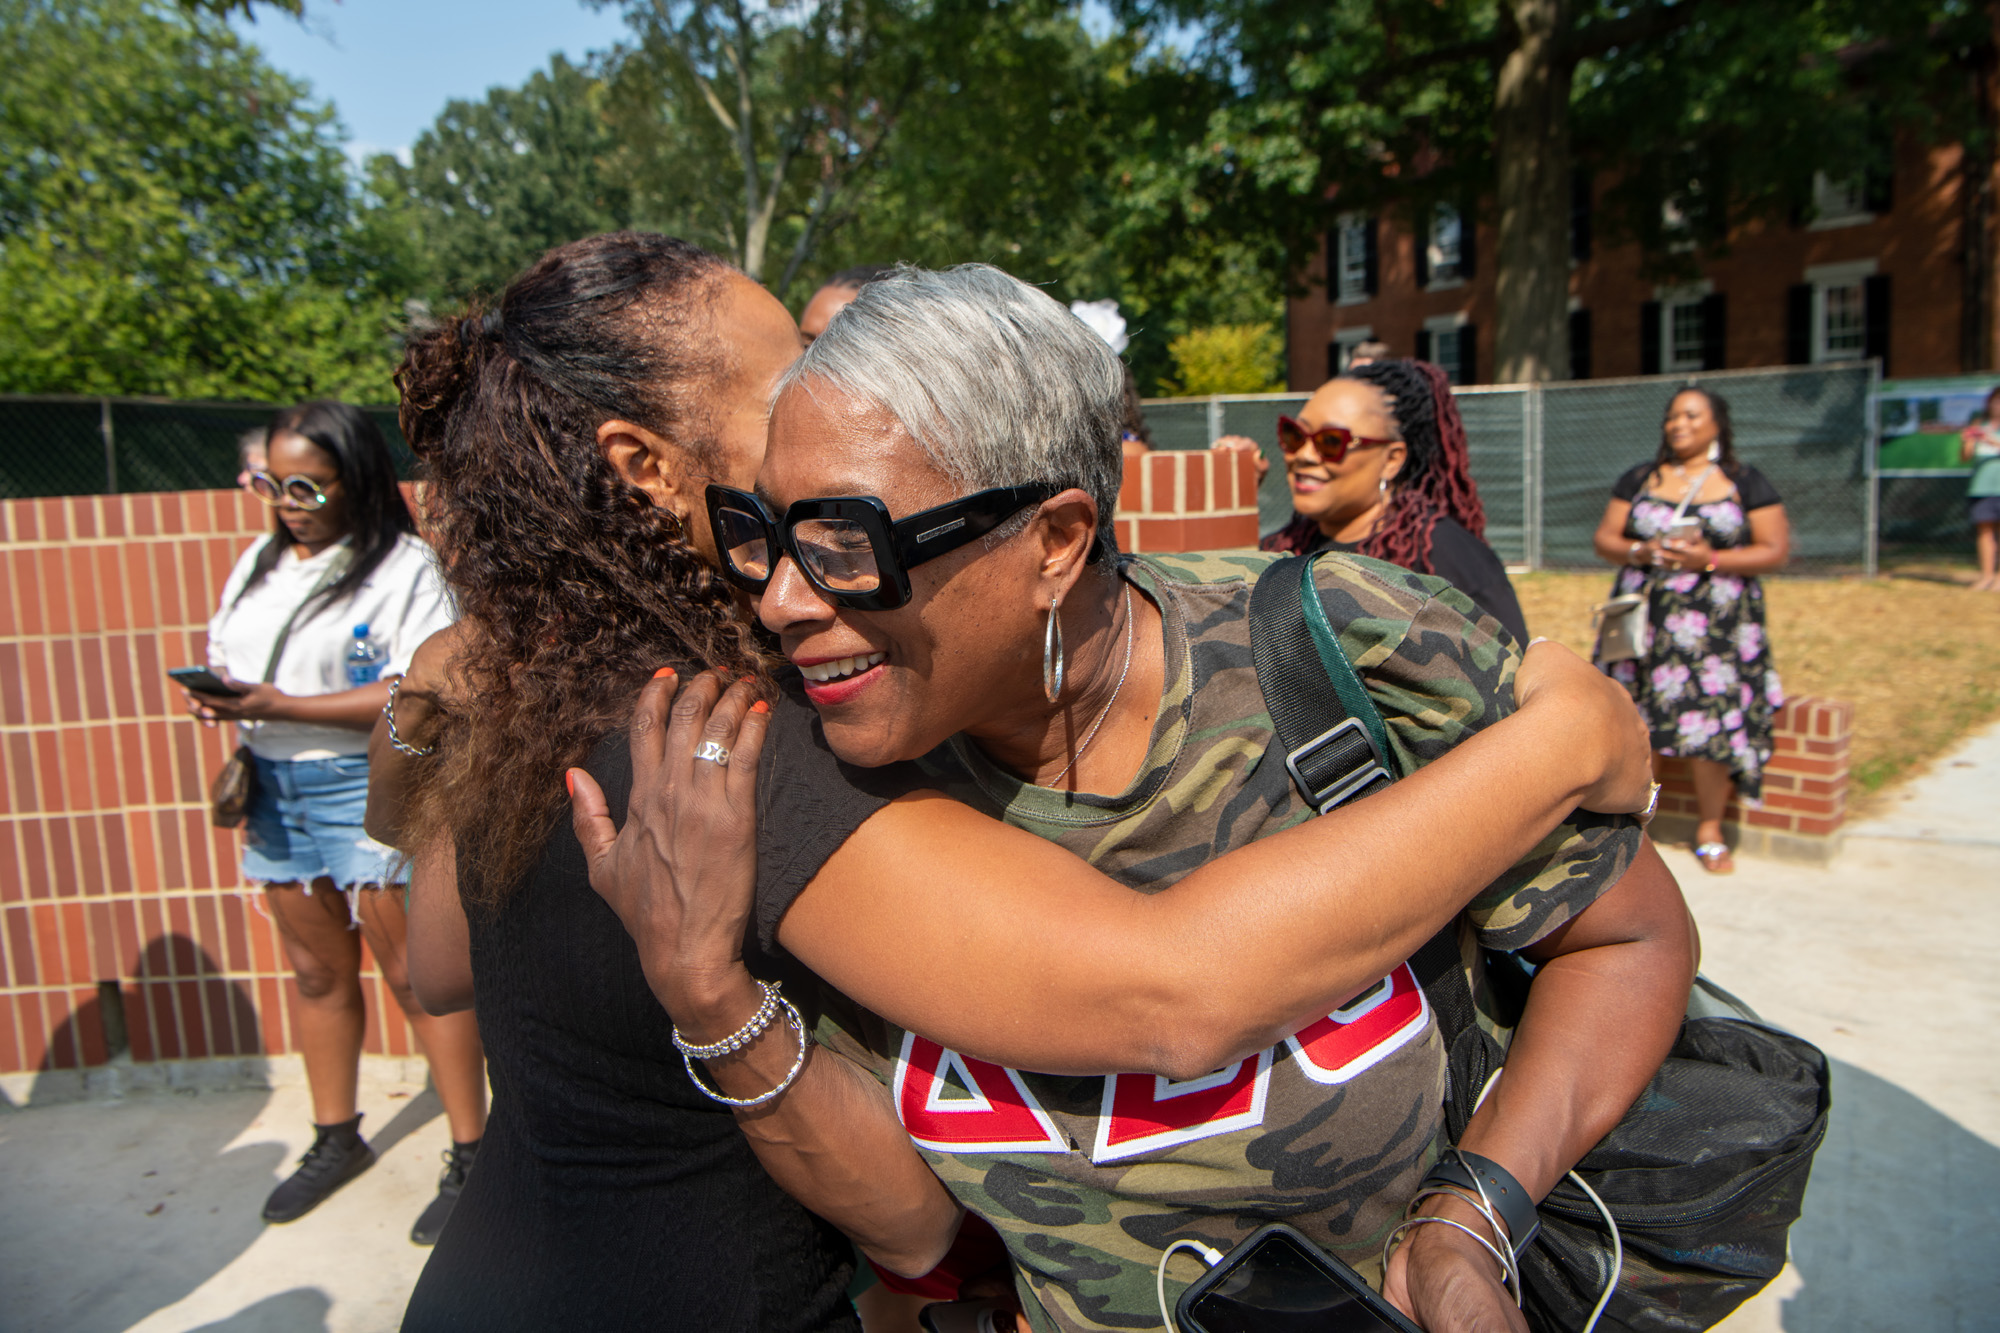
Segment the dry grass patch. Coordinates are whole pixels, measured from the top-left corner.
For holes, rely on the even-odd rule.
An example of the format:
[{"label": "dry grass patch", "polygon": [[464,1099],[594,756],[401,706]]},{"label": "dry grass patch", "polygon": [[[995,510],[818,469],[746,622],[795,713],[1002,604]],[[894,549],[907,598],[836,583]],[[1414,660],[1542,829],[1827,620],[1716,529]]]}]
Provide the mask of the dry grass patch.
[{"label": "dry grass patch", "polygon": [[[1857,794],[1870,794],[1937,755],[1977,726],[2000,715],[2000,595],[1975,594],[1962,587],[1924,578],[1811,580],[1780,578],[1765,580],[1772,651],[1788,696],[1813,695],[1853,701],[1856,712],[1852,759]],[[1605,572],[1516,574],[1514,581],[1531,633],[1551,637],[1587,655],[1591,646],[1590,609],[1608,596],[1613,574]]]}]

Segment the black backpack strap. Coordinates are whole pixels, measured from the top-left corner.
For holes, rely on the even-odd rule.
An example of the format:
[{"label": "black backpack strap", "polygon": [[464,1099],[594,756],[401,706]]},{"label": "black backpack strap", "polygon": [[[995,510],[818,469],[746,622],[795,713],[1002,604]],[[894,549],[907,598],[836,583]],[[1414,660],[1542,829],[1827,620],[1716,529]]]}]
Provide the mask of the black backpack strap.
[{"label": "black backpack strap", "polygon": [[1309,804],[1322,815],[1345,801],[1377,791],[1393,780],[1385,728],[1361,681],[1337,641],[1309,575],[1315,555],[1277,560],[1260,575],[1253,588],[1249,613],[1252,651],[1258,681],[1290,774]]},{"label": "black backpack strap", "polygon": [[[1249,611],[1251,646],[1258,680],[1287,769],[1304,798],[1322,815],[1345,801],[1378,792],[1394,780],[1384,724],[1365,687],[1340,645],[1310,575],[1318,555],[1280,559],[1266,568],[1254,584]],[[1477,1025],[1455,918],[1410,957],[1411,968],[1433,1009],[1447,1052],[1459,1052],[1461,1036]],[[1452,1138],[1456,1139],[1470,1116],[1478,1086],[1461,1093],[1456,1085],[1451,1091]],[[1486,1060],[1465,1064],[1475,1042],[1451,1060],[1455,1077],[1484,1083]]]}]

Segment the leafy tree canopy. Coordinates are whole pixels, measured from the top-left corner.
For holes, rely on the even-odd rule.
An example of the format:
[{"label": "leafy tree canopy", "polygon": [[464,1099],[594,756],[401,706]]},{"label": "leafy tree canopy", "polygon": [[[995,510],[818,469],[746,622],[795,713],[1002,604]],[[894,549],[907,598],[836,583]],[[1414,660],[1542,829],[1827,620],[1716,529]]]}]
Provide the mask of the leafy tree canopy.
[{"label": "leafy tree canopy", "polygon": [[372,286],[333,116],[239,41],[220,18],[146,0],[0,0],[0,56],[10,73],[0,92],[0,391],[85,392],[282,400],[324,395],[384,401],[394,352],[390,302]]}]

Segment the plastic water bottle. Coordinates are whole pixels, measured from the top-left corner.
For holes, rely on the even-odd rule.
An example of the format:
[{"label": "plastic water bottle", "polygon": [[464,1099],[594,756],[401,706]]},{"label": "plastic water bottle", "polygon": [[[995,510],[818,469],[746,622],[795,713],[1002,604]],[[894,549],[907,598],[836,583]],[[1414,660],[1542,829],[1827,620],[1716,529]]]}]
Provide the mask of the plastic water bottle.
[{"label": "plastic water bottle", "polygon": [[380,678],[385,655],[382,645],[370,635],[370,625],[363,623],[354,626],[352,643],[345,658],[346,675],[351,688],[373,683]]}]

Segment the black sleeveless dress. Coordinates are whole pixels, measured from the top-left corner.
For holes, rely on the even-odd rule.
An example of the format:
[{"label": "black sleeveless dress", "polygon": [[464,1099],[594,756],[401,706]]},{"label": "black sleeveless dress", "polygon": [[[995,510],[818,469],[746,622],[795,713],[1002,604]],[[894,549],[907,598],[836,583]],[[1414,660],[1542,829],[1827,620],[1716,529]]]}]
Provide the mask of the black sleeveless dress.
[{"label": "black sleeveless dress", "polygon": [[[838,1231],[794,1202],[764,1173],[727,1109],[693,1088],[671,1040],[671,1024],[643,977],[635,947],[615,915],[591,889],[580,847],[565,820],[532,875],[496,912],[468,911],[479,1020],[494,1091],[493,1110],[476,1166],[411,1298],[403,1326],[407,1333],[543,1333],[550,1329],[773,1333],[859,1332],[846,1292],[853,1275],[854,1250]],[[912,769],[855,770],[835,761],[793,679],[775,709],[760,774],[759,901],[771,901],[782,883],[795,895],[848,835],[893,796],[924,785]],[[622,821],[632,777],[623,733],[600,743],[587,765]],[[759,948],[752,932],[745,954],[758,976],[787,980],[786,992],[813,1023],[811,982]]]}]

